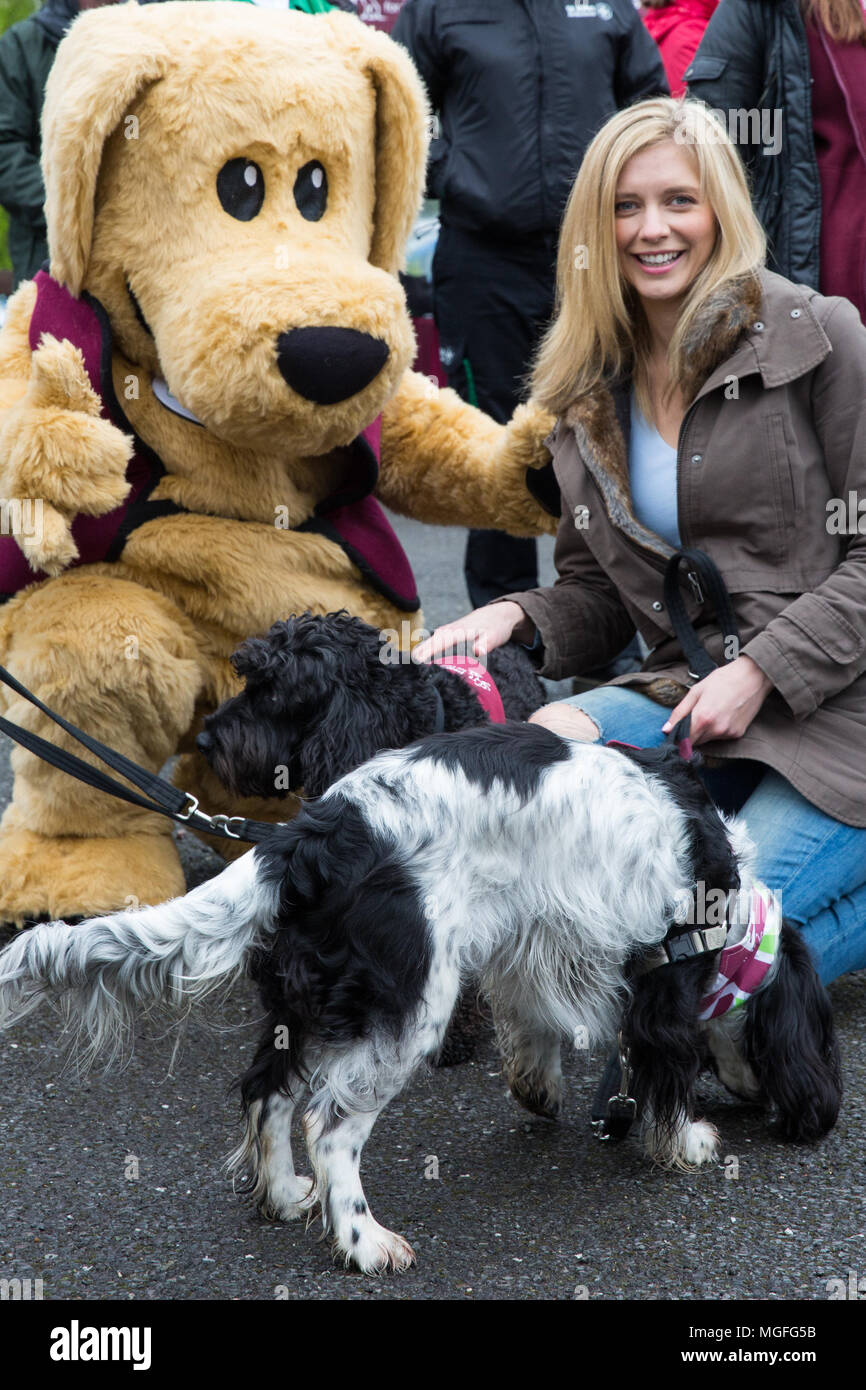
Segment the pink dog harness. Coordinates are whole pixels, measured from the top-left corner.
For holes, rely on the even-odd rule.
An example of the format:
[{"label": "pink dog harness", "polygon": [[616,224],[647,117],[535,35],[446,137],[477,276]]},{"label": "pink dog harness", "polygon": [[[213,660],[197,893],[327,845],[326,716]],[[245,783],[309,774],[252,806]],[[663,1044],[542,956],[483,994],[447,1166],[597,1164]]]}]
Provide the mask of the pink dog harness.
[{"label": "pink dog harness", "polygon": [[491,723],[503,723],[507,721],[502,700],[498,690],[489,672],[474,658],[466,656],[447,655],[436,658],[434,663],[452,671],[467,683],[473,690],[489,717]]},{"label": "pink dog harness", "polygon": [[710,990],[701,1002],[699,1018],[705,1020],[718,1018],[732,1009],[740,1007],[763,985],[772,965],[779,944],[781,925],[781,911],[777,898],[765,884],[757,883],[752,888],[749,921],[744,937],[735,944],[722,950],[716,978]]}]

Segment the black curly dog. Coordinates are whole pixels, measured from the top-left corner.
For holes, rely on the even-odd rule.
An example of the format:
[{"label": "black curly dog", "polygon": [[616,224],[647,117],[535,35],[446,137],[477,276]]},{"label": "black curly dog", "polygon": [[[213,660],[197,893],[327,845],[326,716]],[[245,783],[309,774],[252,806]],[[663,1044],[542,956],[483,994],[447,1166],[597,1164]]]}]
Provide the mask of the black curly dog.
[{"label": "black curly dog", "polygon": [[[440,697],[446,732],[488,724],[488,716],[468,683],[443,666],[411,661],[383,661],[383,638],[378,630],[343,610],[322,616],[306,613],[275,624],[266,636],[249,639],[232,656],[232,664],[246,688],[207,717],[196,744],[226,788],[236,796],[283,797],[302,788],[307,798],[322,795],[333,782],[387,748],[402,748],[435,731]],[[546,702],[545,692],[525,649],[511,642],[487,654],[487,669],[498,687],[507,719],[524,720]],[[480,1023],[471,991],[466,991],[440,1056],[440,1064],[451,1066],[472,1054]]]},{"label": "black curly dog", "polygon": [[[410,660],[383,661],[383,638],[377,629],[343,611],[320,616],[307,613],[274,624],[266,637],[248,639],[232,656],[232,667],[246,682],[245,689],[208,716],[196,743],[225,787],[236,796],[280,797],[302,787],[306,796],[320,796],[333,782],[386,748],[401,748],[436,731],[437,690],[444,709],[444,732],[487,724],[488,716],[468,683],[445,667]],[[526,650],[512,642],[489,653],[486,665],[500,692],[507,719],[524,720],[545,703],[545,693]],[[287,768],[290,776],[279,779],[278,770]]]}]

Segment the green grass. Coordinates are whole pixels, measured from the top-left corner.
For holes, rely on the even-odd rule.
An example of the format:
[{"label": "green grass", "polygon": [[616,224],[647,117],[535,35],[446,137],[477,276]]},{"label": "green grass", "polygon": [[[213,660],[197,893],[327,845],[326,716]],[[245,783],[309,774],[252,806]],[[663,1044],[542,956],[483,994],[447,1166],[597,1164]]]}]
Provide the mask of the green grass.
[{"label": "green grass", "polygon": [[[25,18],[40,6],[32,0],[0,0],[0,33],[4,32],[14,24]],[[7,240],[8,217],[4,209],[0,208],[0,268],[11,269],[11,262],[9,258]]]},{"label": "green grass", "polygon": [[23,19],[40,7],[34,0],[0,0],[0,32],[4,32],[7,28]]}]

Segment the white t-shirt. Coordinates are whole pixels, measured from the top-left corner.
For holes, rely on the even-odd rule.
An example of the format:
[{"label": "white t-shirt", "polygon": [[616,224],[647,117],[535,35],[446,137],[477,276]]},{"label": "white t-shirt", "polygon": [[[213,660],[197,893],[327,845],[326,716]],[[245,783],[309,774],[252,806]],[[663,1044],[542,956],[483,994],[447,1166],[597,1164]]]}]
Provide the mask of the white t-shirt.
[{"label": "white t-shirt", "polygon": [[660,536],[676,549],[681,547],[678,525],[677,500],[677,450],[666,443],[656,428],[646,421],[632,391],[631,402],[631,429],[629,453],[629,472],[634,514],[642,524]]}]

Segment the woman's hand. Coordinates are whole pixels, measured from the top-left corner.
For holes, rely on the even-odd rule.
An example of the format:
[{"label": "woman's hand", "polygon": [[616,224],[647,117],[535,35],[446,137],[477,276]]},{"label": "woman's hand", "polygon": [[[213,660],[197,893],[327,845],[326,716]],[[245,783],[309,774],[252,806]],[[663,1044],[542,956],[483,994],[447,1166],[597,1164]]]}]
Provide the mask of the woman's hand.
[{"label": "woman's hand", "polygon": [[436,629],[433,634],[413,649],[413,660],[424,662],[456,646],[481,658],[489,651],[502,645],[515,636],[522,641],[531,642],[534,631],[534,625],[519,605],[508,599],[473,611],[464,617]]},{"label": "woman's hand", "polygon": [[749,657],[741,656],[734,661],[714,671],[696,684],[670,714],[663,728],[665,734],[682,718],[691,714],[691,740],[694,745],[717,739],[736,739],[742,737],[756,716],[772,687],[772,683]]}]

